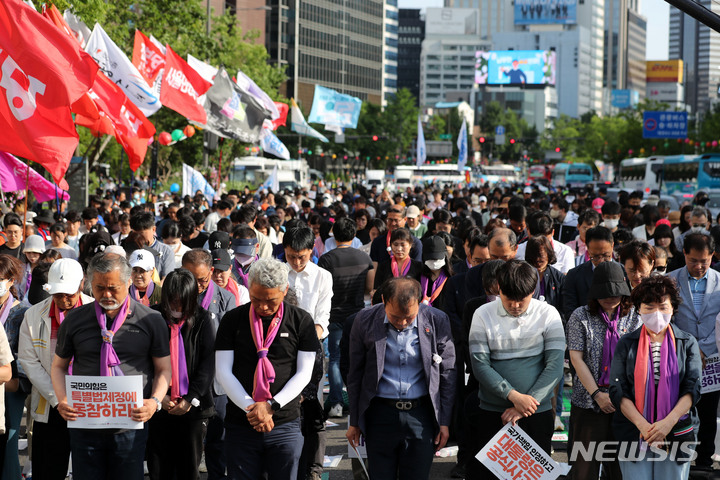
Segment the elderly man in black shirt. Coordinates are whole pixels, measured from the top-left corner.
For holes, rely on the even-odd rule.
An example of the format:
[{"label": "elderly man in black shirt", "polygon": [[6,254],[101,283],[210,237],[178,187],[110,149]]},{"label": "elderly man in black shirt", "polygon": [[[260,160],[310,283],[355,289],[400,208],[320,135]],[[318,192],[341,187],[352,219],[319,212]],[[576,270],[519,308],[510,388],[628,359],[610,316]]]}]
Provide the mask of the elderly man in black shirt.
[{"label": "elderly man in black shirt", "polygon": [[310,381],[318,345],[313,320],[306,311],[283,302],[288,290],[288,271],[286,266],[274,259],[261,259],[254,263],[249,272],[250,302],[227,313],[221,321],[216,338],[216,376],[229,398],[225,420],[225,439],[228,476],[232,479],[255,480],[267,474],[270,479],[296,480],[299,458],[304,444],[300,426],[300,392]]}]

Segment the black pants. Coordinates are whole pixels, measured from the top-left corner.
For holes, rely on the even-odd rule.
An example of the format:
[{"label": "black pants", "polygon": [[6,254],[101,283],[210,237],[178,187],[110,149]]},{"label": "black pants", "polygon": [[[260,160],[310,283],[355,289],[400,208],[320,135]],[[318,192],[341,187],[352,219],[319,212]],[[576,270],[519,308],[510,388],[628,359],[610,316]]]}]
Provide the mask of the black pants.
[{"label": "black pants", "polygon": [[717,429],[717,414],[718,404],[720,400],[720,391],[716,391],[703,394],[696,407],[700,423],[698,434],[698,441],[700,442],[696,449],[697,453],[697,457],[695,461],[697,466],[711,466],[713,463],[712,456],[715,450],[715,437]]},{"label": "black pants", "polygon": [[298,467],[298,480],[303,480],[313,472],[320,476],[323,471],[324,456],[326,447],[325,413],[323,408],[317,398],[311,399],[307,398],[301,403],[302,421],[301,427],[304,439],[303,447]]},{"label": "black pants", "polygon": [[225,457],[224,426],[224,421],[228,399],[226,395],[217,395],[213,394],[214,403],[216,414],[210,418],[208,422],[205,449],[205,460],[208,476],[208,480],[221,480],[226,478],[226,461]]},{"label": "black pants", "polygon": [[[614,414],[608,414],[578,407],[571,405],[571,411],[573,443],[569,445],[568,451],[571,454],[576,444],[587,445],[591,442],[614,441],[614,437],[612,433],[612,421]],[[598,480],[601,462],[593,460],[586,461],[579,454],[572,465],[570,478],[578,480]],[[621,480],[622,476],[617,458],[611,462],[602,462],[603,470],[603,478],[609,480]]]},{"label": "black pants", "polygon": [[147,456],[149,475],[152,480],[197,480],[199,476],[198,468],[200,463],[203,449],[203,442],[207,429],[208,419],[196,418],[187,414],[181,416],[171,415],[164,410],[155,413],[149,422],[149,433],[147,451]]},{"label": "black pants", "polygon": [[[467,412],[469,426],[474,433],[472,449],[473,456],[466,465],[466,480],[496,480],[497,477],[474,457],[492,438],[503,426],[501,418],[502,412],[495,412],[476,408]],[[545,451],[549,454],[552,446],[553,422],[554,412],[550,409],[519,420],[517,424]],[[477,397],[474,402],[478,402]]]},{"label": "black pants", "polygon": [[42,480],[64,480],[67,475],[70,453],[70,438],[66,422],[55,408],[50,407],[49,411],[48,422],[44,423],[38,421],[34,422],[32,441],[33,445],[33,477]]}]

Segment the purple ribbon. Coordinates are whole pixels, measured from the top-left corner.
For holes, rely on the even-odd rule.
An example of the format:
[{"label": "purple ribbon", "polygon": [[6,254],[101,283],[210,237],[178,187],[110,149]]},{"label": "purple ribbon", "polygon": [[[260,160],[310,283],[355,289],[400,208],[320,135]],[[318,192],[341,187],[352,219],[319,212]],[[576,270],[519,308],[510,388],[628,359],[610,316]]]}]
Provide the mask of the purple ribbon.
[{"label": "purple ribbon", "polygon": [[[670,333],[672,327],[668,327],[661,348],[660,378],[656,392],[652,354],[652,347],[650,344],[650,351],[648,357],[648,363],[646,383],[646,397],[643,415],[649,422],[654,422],[665,418],[672,410],[675,406],[678,400],[679,390],[679,373],[676,352],[669,347],[674,346]],[[657,411],[655,406],[657,403]]]},{"label": "purple ribbon", "polygon": [[427,301],[426,305],[432,306],[432,304],[436,297],[435,293],[441,286],[447,278],[444,270],[441,270],[437,278],[432,285],[432,290],[430,294],[431,295],[427,295],[428,286],[429,282],[429,278],[421,274],[421,286],[423,297],[424,298],[423,302]]},{"label": "purple ribbon", "polygon": [[[153,293],[155,285],[152,280],[148,285],[145,292],[143,298],[140,297],[140,293],[138,289],[133,285],[130,286],[130,292],[134,299],[144,304],[149,305],[149,300]],[[148,303],[142,302],[144,298]]]},{"label": "purple ribbon", "polygon": [[172,371],[171,384],[171,395],[173,400],[180,398],[188,394],[189,382],[183,337],[181,331],[181,329],[185,322],[184,320],[176,324],[172,321],[166,320],[171,332],[170,333],[171,371]]},{"label": "purple ribbon", "polygon": [[600,377],[598,381],[598,386],[609,386],[609,370],[617,343],[619,339],[619,335],[617,329],[620,314],[621,306],[620,304],[616,310],[613,321],[611,321],[608,315],[603,311],[600,312],[602,318],[606,324],[607,328],[603,345],[603,349],[602,360],[600,366]]},{"label": "purple ribbon", "polygon": [[206,290],[205,295],[201,303],[201,307],[206,310],[208,310],[210,305],[211,304],[215,289],[215,285],[213,281],[211,280]]},{"label": "purple ribbon", "polygon": [[0,312],[0,322],[5,326],[10,311],[15,300],[12,294],[10,292]]},{"label": "purple ribbon", "polygon": [[100,306],[99,302],[94,302],[96,315],[101,331],[103,341],[100,354],[100,376],[125,376],[119,366],[121,363],[113,346],[113,339],[114,335],[123,324],[128,314],[129,308],[129,295],[124,301],[120,308],[118,313],[113,321],[112,327],[109,331],[106,326],[107,322],[105,310]]},{"label": "purple ribbon", "polygon": [[[249,273],[244,273],[243,267],[238,261],[235,257],[234,262],[235,269],[241,282],[241,284],[247,288],[249,288],[249,283],[248,279]],[[253,263],[258,260],[258,256],[256,255],[251,263]]]}]

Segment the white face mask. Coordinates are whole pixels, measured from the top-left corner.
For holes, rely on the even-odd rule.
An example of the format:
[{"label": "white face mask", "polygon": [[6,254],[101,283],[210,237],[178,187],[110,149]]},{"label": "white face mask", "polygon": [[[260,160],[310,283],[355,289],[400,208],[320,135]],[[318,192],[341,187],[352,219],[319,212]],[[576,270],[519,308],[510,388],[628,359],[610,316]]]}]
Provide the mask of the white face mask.
[{"label": "white face mask", "polygon": [[644,314],[641,313],[640,315],[642,323],[650,330],[654,333],[658,333],[664,330],[669,324],[673,315],[669,313],[664,313],[657,311],[656,312]]},{"label": "white face mask", "polygon": [[609,219],[604,221],[605,227],[606,227],[611,230],[615,229],[618,225],[619,223],[619,219]]},{"label": "white face mask", "polygon": [[703,227],[691,227],[690,231],[693,233],[702,233],[704,229]]},{"label": "white face mask", "polygon": [[183,312],[181,311],[170,310],[169,313],[172,318],[179,319],[183,317]]},{"label": "white face mask", "polygon": [[445,265],[445,261],[444,259],[440,259],[438,260],[427,260],[424,262],[427,267],[431,270],[439,270]]},{"label": "white face mask", "polygon": [[491,213],[491,218],[494,219],[498,217],[498,214],[494,213],[492,215]]},{"label": "white face mask", "polygon": [[559,218],[560,212],[559,210],[551,209],[549,213],[549,216],[553,219]]},{"label": "white face mask", "polygon": [[8,293],[9,289],[8,286],[9,281],[8,280],[4,280],[0,282],[0,297],[3,296],[4,296]]},{"label": "white face mask", "polygon": [[246,266],[251,262],[254,257],[255,256],[250,256],[240,253],[235,252],[235,257],[242,266]]}]

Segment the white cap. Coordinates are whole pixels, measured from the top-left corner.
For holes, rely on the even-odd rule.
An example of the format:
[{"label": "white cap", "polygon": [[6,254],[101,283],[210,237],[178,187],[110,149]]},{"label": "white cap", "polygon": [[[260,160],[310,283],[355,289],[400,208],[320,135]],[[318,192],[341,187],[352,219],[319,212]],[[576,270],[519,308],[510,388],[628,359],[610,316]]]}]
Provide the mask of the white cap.
[{"label": "white cap", "polygon": [[478,202],[487,202],[487,197],[485,195],[481,195],[478,200]]},{"label": "white cap", "polygon": [[532,187],[528,186],[526,186],[523,191],[524,194],[532,194],[533,190]]},{"label": "white cap", "polygon": [[111,253],[119,255],[125,258],[128,257],[124,248],[118,245],[110,245],[105,248],[104,253]]},{"label": "white cap", "polygon": [[150,251],[143,249],[138,249],[133,251],[129,259],[129,263],[132,268],[139,267],[146,271],[150,271],[155,268],[155,260],[154,256]]},{"label": "white cap", "polygon": [[84,277],[83,269],[79,262],[73,259],[67,258],[62,258],[55,261],[51,266],[48,273],[48,283],[43,286],[43,289],[51,295],[60,293],[72,295],[78,292],[81,283]]},{"label": "white cap", "polygon": [[27,237],[24,245],[23,252],[30,253],[38,253],[43,254],[46,250],[45,243],[41,236],[37,235],[32,235]]}]

